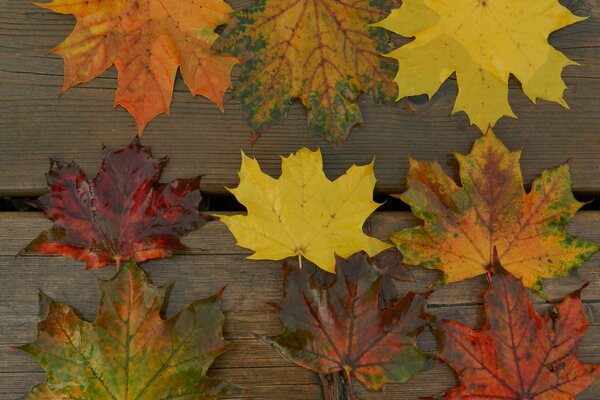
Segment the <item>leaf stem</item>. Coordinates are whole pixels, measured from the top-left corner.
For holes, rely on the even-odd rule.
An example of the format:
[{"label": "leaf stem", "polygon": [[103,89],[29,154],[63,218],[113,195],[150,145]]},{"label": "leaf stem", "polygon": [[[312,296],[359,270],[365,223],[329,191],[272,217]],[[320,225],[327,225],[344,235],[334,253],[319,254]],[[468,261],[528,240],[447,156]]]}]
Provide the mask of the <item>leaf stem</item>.
[{"label": "leaf stem", "polygon": [[348,384],[348,393],[351,400],[356,400],[356,393],[353,385],[352,378],[348,370],[346,370],[345,373]]},{"label": "leaf stem", "polygon": [[299,269],[302,269],[302,255],[300,254],[298,254]]},{"label": "leaf stem", "polygon": [[319,374],[320,379],[323,392],[323,400],[349,400],[349,388],[345,378],[345,375],[340,372],[329,374]]}]

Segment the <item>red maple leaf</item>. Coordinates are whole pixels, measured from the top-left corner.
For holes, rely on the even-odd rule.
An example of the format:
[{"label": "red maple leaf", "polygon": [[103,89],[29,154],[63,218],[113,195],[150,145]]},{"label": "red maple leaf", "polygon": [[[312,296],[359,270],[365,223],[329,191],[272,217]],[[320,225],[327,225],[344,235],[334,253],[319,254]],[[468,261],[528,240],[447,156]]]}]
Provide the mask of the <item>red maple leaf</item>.
[{"label": "red maple leaf", "polygon": [[492,399],[515,400],[571,400],[600,376],[600,365],[583,364],[577,359],[576,352],[588,325],[583,314],[579,291],[571,295],[551,310],[549,317],[540,317],[536,312],[521,282],[506,272],[499,272],[492,277],[491,288],[485,293],[485,305],[487,316],[487,326],[482,332],[477,332],[454,321],[444,321],[441,330],[444,336],[444,349],[440,357],[457,372],[461,386],[451,390],[445,395],[445,400],[487,400]]},{"label": "red maple leaf", "polygon": [[274,306],[278,310],[286,328],[282,334],[271,338],[261,337],[262,341],[272,346],[290,361],[321,374],[344,373],[349,382],[353,377],[370,389],[380,389],[387,382],[404,382],[419,372],[431,366],[431,359],[417,348],[416,341],[427,323],[424,310],[428,295],[410,293],[403,298],[388,299],[381,305],[380,296],[384,281],[392,279],[386,272],[378,269],[365,253],[360,253],[345,260],[338,257],[335,276],[329,274],[329,282],[322,284],[324,273],[319,271],[314,277],[305,268],[286,275],[285,286],[285,298]]},{"label": "red maple leaf", "polygon": [[100,170],[91,183],[76,162],[66,164],[52,160],[50,171],[46,174],[49,192],[37,199],[33,204],[47,215],[54,223],[53,228],[43,232],[25,248],[23,252],[36,251],[48,254],[59,254],[86,262],[86,268],[101,268],[114,261],[119,266],[121,261],[133,257],[139,262],[170,255],[172,250],[183,248],[180,237],[204,224],[208,220],[199,213],[197,208],[201,198],[199,187],[200,177],[176,180],[166,184],[157,183],[166,162],[166,158],[157,159],[152,157],[150,150],[136,140],[126,148],[116,151],[104,150],[104,159]]}]

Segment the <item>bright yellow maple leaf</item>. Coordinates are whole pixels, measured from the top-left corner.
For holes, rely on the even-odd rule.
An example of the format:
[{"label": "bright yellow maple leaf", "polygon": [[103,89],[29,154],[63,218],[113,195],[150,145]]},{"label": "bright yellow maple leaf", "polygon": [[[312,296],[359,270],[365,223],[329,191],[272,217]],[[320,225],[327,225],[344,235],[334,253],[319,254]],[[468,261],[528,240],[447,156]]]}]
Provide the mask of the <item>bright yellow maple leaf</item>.
[{"label": "bright yellow maple leaf", "polygon": [[329,272],[335,272],[335,255],[345,258],[362,250],[373,256],[392,246],[363,233],[363,222],[380,206],[372,198],[376,181],[372,163],[364,166],[353,165],[345,174],[331,182],[324,174],[321,152],[303,148],[295,154],[282,158],[282,174],[278,180],[262,172],[258,162],[242,153],[242,165],[239,173],[240,182],[237,188],[229,189],[247,209],[248,215],[219,216],[235,237],[239,246],[253,250],[250,259],[279,260],[293,256],[303,257]]},{"label": "bright yellow maple leaf", "polygon": [[387,54],[399,61],[399,69],[395,80],[399,88],[399,98],[407,96],[425,94],[432,96],[452,73],[456,72],[459,90],[453,112],[466,111],[471,121],[484,132],[504,115],[516,118],[508,102],[508,78],[511,73],[520,81],[524,92],[535,103],[539,97],[568,107],[562,95],[566,87],[561,77],[561,72],[565,66],[577,64],[548,44],[549,33],[585,19],[574,15],[556,0],[404,0],[401,7],[392,11],[388,17],[375,25],[389,30],[406,37],[414,37],[413,41]]},{"label": "bright yellow maple leaf", "polygon": [[540,279],[565,275],[591,257],[598,249],[597,245],[566,233],[565,226],[583,204],[575,199],[571,191],[571,177],[568,166],[564,164],[544,171],[533,183],[530,193],[525,192],[519,164],[520,151],[510,152],[490,131],[475,142],[469,155],[456,154],[460,167],[461,187],[445,174],[438,163],[419,162],[411,159],[408,177],[408,190],[398,197],[411,206],[413,213],[424,221],[424,225],[403,230],[390,236],[404,257],[404,263],[442,270],[444,282],[454,282],[485,274],[494,262],[494,248],[503,268],[522,280],[526,286],[542,294]]}]

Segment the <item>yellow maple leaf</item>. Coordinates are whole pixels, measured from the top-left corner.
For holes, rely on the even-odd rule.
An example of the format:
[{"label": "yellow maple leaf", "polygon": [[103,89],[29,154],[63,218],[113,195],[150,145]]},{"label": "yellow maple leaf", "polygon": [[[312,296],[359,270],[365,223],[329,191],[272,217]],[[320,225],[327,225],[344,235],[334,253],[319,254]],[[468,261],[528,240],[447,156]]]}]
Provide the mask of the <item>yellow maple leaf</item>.
[{"label": "yellow maple leaf", "polygon": [[391,239],[397,245],[407,264],[443,270],[445,282],[456,282],[486,273],[495,260],[494,248],[503,268],[522,280],[525,286],[542,294],[541,279],[565,275],[588,259],[598,250],[598,246],[583,239],[576,238],[565,232],[565,226],[583,204],[575,199],[571,191],[571,177],[568,166],[564,164],[544,171],[533,183],[530,193],[525,192],[519,164],[520,151],[511,152],[490,131],[475,142],[469,155],[456,155],[459,163],[462,186],[458,185],[444,173],[439,164],[411,160],[408,178],[408,190],[398,197],[411,206],[413,213],[424,221],[424,225],[403,230],[392,235]]},{"label": "yellow maple leaf", "polygon": [[253,250],[250,259],[279,260],[293,256],[303,257],[329,272],[335,272],[335,255],[345,258],[362,250],[373,256],[392,246],[363,233],[363,222],[381,205],[373,201],[372,196],[376,181],[372,163],[364,166],[353,165],[345,174],[331,182],[324,174],[321,152],[303,148],[295,154],[282,158],[282,174],[278,180],[262,172],[258,162],[242,153],[242,165],[239,173],[240,182],[237,188],[229,189],[247,209],[248,215],[219,216],[235,237],[239,246]]},{"label": "yellow maple leaf", "polygon": [[399,98],[407,96],[425,94],[432,96],[452,73],[456,72],[459,90],[453,112],[466,111],[471,121],[484,132],[504,115],[516,118],[508,102],[508,78],[511,73],[520,81],[524,92],[535,103],[539,97],[568,107],[562,95],[566,87],[561,77],[561,72],[566,65],[578,65],[548,44],[549,33],[585,19],[574,15],[556,0],[404,0],[401,7],[392,11],[388,17],[375,25],[389,30],[406,37],[415,37],[413,41],[387,54],[399,61],[399,70],[395,80],[399,87]]}]

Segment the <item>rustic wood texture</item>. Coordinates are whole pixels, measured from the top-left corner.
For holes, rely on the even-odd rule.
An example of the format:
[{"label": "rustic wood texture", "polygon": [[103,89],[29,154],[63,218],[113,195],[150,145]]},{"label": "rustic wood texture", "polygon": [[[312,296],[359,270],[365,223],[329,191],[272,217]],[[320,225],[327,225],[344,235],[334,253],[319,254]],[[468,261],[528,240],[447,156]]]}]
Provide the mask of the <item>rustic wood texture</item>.
[{"label": "rustic wood texture", "polygon": [[[276,314],[264,302],[277,300],[281,295],[281,263],[246,260],[247,251],[236,246],[233,238],[219,221],[214,221],[184,239],[189,249],[176,257],[143,264],[156,284],[175,281],[167,311],[168,316],[196,298],[212,294],[226,284],[223,304],[226,314],[225,337],[235,344],[235,349],[219,358],[209,373],[246,388],[248,392],[237,398],[319,400],[320,396],[319,380],[313,373],[288,363],[273,350],[254,339],[251,333],[276,334],[283,328]],[[98,271],[85,271],[80,263],[56,256],[29,255],[14,259],[14,255],[43,229],[51,225],[40,213],[1,213],[0,218],[0,341],[0,399],[14,399],[45,379],[44,372],[26,355],[11,347],[34,339],[37,310],[37,290],[41,288],[52,297],[75,307],[89,320],[95,316],[99,294],[95,276],[108,277],[115,272],[112,268]],[[600,363],[600,255],[597,255],[571,276],[545,282],[549,297],[556,300],[590,280],[590,285],[583,294],[585,312],[590,325],[579,353],[582,361]],[[442,318],[452,318],[479,329],[483,323],[482,291],[487,285],[484,277],[438,288],[431,297],[429,312]],[[386,385],[383,393],[364,393],[364,399],[415,399],[440,393],[456,384],[453,373],[442,364],[420,375],[406,385]],[[387,233],[418,223],[410,213],[377,213],[368,221],[374,235],[383,238]],[[571,233],[600,243],[600,212],[580,212],[569,227]],[[416,283],[398,283],[402,291],[426,289],[437,276],[434,271],[412,269]],[[434,352],[438,344],[432,334],[426,333],[421,341],[425,351]],[[600,386],[599,381],[577,398],[583,400],[595,399]],[[532,297],[541,312],[549,307],[540,298]]]},{"label": "rustic wood texture", "polygon": [[[205,174],[204,189],[210,193],[224,193],[224,186],[236,185],[240,148],[259,158],[268,173],[279,173],[279,154],[288,154],[302,146],[321,147],[325,154],[325,170],[332,177],[342,173],[353,163],[368,163],[376,154],[377,191],[389,193],[399,192],[404,188],[408,153],[419,159],[438,160],[450,169],[454,164],[452,151],[466,153],[480,132],[469,124],[465,113],[449,117],[456,94],[456,82],[448,81],[430,102],[424,102],[419,99],[406,99],[393,106],[376,106],[366,95],[360,98],[364,116],[364,126],[355,128],[347,142],[338,150],[307,131],[304,109],[296,102],[283,124],[270,128],[253,147],[237,100],[227,100],[225,114],[205,99],[192,97],[178,77],[170,118],[162,115],[150,123],[143,136],[143,142],[154,147],[156,154],[171,156],[172,162],[166,173],[167,178]],[[0,5],[0,154],[0,195],[37,195],[45,189],[44,173],[48,167],[48,156],[67,161],[76,160],[88,171],[94,172],[99,165],[101,144],[116,148],[127,144],[136,133],[133,119],[122,109],[112,110],[117,74],[113,68],[92,82],[73,88],[61,95],[59,89],[62,83],[63,63],[59,57],[46,55],[48,51],[63,40],[73,28],[73,19],[36,7],[30,2],[18,0],[1,0]],[[550,43],[583,66],[566,68],[563,75],[569,89],[566,93],[570,111],[548,102],[533,105],[525,96],[516,82],[511,83],[510,100],[519,119],[503,118],[494,130],[511,149],[524,148],[522,163],[525,180],[530,181],[543,169],[568,160],[573,169],[575,190],[582,192],[600,192],[600,98],[600,0],[565,0],[565,4],[579,15],[590,15],[589,19],[553,34]],[[229,0],[234,8],[250,7],[253,0]]]},{"label": "rustic wood texture", "polygon": [[[171,116],[161,116],[151,122],[143,134],[143,143],[152,146],[157,156],[168,155],[172,160],[165,172],[164,179],[204,174],[203,189],[210,194],[225,194],[224,186],[236,186],[241,149],[258,158],[267,173],[279,174],[279,154],[289,154],[304,145],[323,149],[326,172],[331,179],[341,174],[353,163],[367,163],[376,155],[377,190],[381,193],[398,193],[404,189],[409,154],[418,159],[438,160],[450,174],[457,166],[451,152],[466,153],[479,133],[463,113],[450,117],[457,90],[454,80],[446,82],[430,102],[418,98],[404,99],[397,104],[377,107],[366,95],[360,98],[365,124],[353,130],[349,140],[338,149],[306,130],[306,111],[296,102],[284,123],[268,130],[253,146],[237,100],[227,100],[225,114],[204,98],[193,98],[179,77],[176,83]],[[96,171],[101,160],[101,145],[117,148],[128,144],[136,133],[134,121],[124,109],[112,110],[117,72],[112,68],[96,80],[61,93],[63,61],[46,53],[65,38],[74,27],[73,17],[59,15],[19,0],[1,0],[0,13],[0,195],[36,195],[44,191],[48,157],[77,162],[91,175]],[[235,349],[219,358],[209,373],[249,389],[237,398],[317,400],[322,395],[319,380],[313,373],[293,365],[252,337],[252,333],[276,334],[283,328],[276,314],[264,303],[281,297],[281,272],[278,263],[249,261],[222,224],[214,221],[185,239],[189,249],[176,257],[144,264],[155,283],[176,281],[167,311],[168,316],[195,298],[212,294],[227,284],[223,300],[227,318],[224,336],[235,344]],[[517,81],[510,84],[510,102],[519,119],[502,118],[494,130],[510,149],[523,148],[522,167],[525,180],[530,181],[545,168],[567,161],[572,168],[575,191],[600,195],[600,0],[563,0],[577,15],[590,15],[587,20],[553,34],[550,43],[583,66],[567,68],[562,75],[569,88],[565,95],[571,111],[546,101],[534,106],[523,94]],[[59,257],[30,255],[14,259],[14,255],[50,223],[40,213],[0,213],[0,400],[15,399],[46,378],[44,372],[29,356],[12,348],[35,337],[38,287],[59,301],[74,305],[87,319],[95,316],[99,294],[95,276],[109,277],[114,270],[85,271],[79,263]],[[582,360],[600,364],[600,256],[596,256],[570,277],[545,282],[550,298],[558,298],[590,281],[583,298],[590,326],[579,352]],[[486,285],[485,278],[479,278],[438,288],[430,300],[430,313],[445,318],[453,318],[476,328],[483,325],[481,294]],[[452,371],[441,364],[403,385],[387,385],[383,393],[364,393],[364,399],[415,399],[440,393],[457,383]],[[378,213],[370,221],[373,233],[382,238],[393,231],[419,222],[408,213]],[[569,231],[600,243],[600,212],[582,212],[574,220]],[[437,277],[436,272],[412,269],[416,282],[399,284],[402,290],[424,290]],[[434,353],[438,342],[427,332],[422,339],[423,349]],[[600,389],[599,381],[577,399],[595,400]],[[255,0],[228,0],[235,9],[249,7]],[[534,298],[540,311],[549,306],[538,298]]]}]

